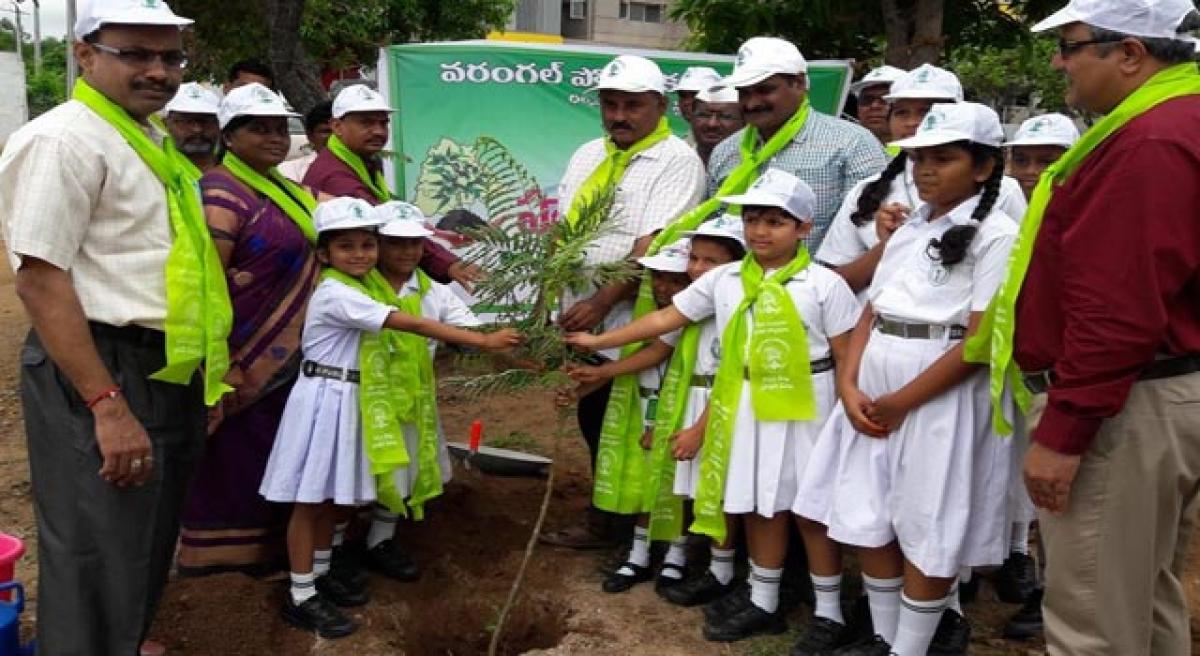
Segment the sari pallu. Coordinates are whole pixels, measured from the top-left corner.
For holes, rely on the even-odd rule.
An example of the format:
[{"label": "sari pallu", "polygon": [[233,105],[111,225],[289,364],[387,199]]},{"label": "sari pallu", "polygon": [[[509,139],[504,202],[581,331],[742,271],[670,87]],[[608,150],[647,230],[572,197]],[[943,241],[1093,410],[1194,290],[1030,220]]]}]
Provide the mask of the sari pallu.
[{"label": "sari pallu", "polygon": [[209,225],[215,239],[235,245],[225,269],[235,316],[229,344],[237,391],[227,394],[210,418],[210,436],[183,512],[179,569],[184,575],[232,570],[272,570],[286,563],[283,541],[289,507],[264,501],[257,492],[290,389],[299,372],[301,331],[307,302],[316,285],[320,268],[309,243],[296,224],[273,203],[250,192],[225,171],[210,171],[201,181],[205,206],[224,208],[237,215],[237,225],[225,226]]}]

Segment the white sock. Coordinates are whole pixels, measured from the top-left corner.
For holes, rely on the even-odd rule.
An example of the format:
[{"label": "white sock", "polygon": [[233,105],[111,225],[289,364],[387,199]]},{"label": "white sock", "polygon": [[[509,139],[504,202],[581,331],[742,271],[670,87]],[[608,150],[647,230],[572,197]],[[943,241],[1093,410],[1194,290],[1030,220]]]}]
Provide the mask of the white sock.
[{"label": "white sock", "polygon": [[315,550],[313,557],[313,576],[318,577],[327,574],[330,570],[330,563],[332,555],[332,549],[325,550]]},{"label": "white sock", "polygon": [[959,571],[958,579],[961,584],[969,584],[972,580],[974,575],[974,571],[972,567],[961,567]]},{"label": "white sock", "polygon": [[961,616],[963,614],[959,592],[959,583],[956,579],[952,584],[946,598],[946,602],[945,607],[956,612]]},{"label": "white sock", "polygon": [[772,613],[777,611],[779,603],[779,591],[783,568],[770,568],[760,567],[751,560],[751,569],[750,582],[752,603],[767,612]]},{"label": "white sock", "polygon": [[929,601],[919,601],[910,599],[907,595],[902,594],[898,625],[895,642],[892,643],[892,654],[896,656],[925,656],[939,623],[945,604],[945,598]]},{"label": "white sock", "polygon": [[686,566],[687,560],[686,549],[687,541],[685,537],[681,537],[671,542],[664,560],[664,564],[673,565],[679,568],[669,567],[665,567],[661,570],[660,575],[670,579],[678,579],[682,578],[681,570]]},{"label": "white sock", "polygon": [[369,530],[366,543],[368,549],[372,549],[383,542],[394,537],[395,527],[398,520],[398,515],[381,509],[376,509],[373,515],[373,520]]},{"label": "white sock", "polygon": [[[627,562],[640,567],[647,567],[650,563],[650,553],[648,535],[648,529],[644,527],[635,526],[633,540]],[[622,566],[616,573],[632,577],[635,573],[630,567]]]},{"label": "white sock", "polygon": [[344,522],[335,525],[332,541],[332,547],[339,547],[343,545],[344,541],[345,532],[348,526],[348,522]]},{"label": "white sock", "polygon": [[865,574],[862,575],[864,587],[867,592],[871,617],[875,633],[882,637],[889,645],[894,643],[897,629],[901,592],[903,585],[903,578],[878,579]]},{"label": "white sock", "polygon": [[840,585],[843,575],[839,574],[831,576],[821,576],[814,574],[809,574],[812,580],[816,604],[814,611],[815,616],[822,617],[843,624],[845,623],[840,602]]},{"label": "white sock", "polygon": [[728,585],[732,580],[735,574],[734,567],[735,549],[721,549],[714,546],[711,549],[711,556],[709,570],[718,581],[723,585]]},{"label": "white sock", "polygon": [[1029,555],[1029,542],[1030,522],[1024,521],[1020,522],[1013,522],[1012,527],[1012,532],[1010,540],[1010,552],[1015,553],[1019,553],[1025,555]]},{"label": "white sock", "polygon": [[294,604],[299,605],[316,595],[315,582],[315,576],[313,572],[304,573],[290,572],[290,594]]}]

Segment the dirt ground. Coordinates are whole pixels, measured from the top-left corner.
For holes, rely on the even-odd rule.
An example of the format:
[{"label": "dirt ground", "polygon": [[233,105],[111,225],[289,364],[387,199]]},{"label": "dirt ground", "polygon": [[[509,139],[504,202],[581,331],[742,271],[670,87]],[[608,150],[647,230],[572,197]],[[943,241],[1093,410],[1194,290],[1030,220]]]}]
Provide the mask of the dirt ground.
[{"label": "dirt ground", "polygon": [[[426,522],[402,525],[401,540],[420,561],[425,574],[418,583],[406,584],[372,578],[370,604],[353,612],[363,629],[341,641],[326,641],[287,627],[277,615],[284,588],[283,579],[259,580],[235,574],[171,581],[152,635],[167,645],[171,655],[335,654],[435,656],[484,654],[498,613],[519,564],[542,498],[542,480],[492,478],[456,467],[455,478],[443,497],[430,506]],[[502,643],[504,653],[627,655],[785,654],[809,609],[793,610],[791,634],[724,647],[705,642],[700,634],[700,611],[674,607],[657,598],[650,583],[618,596],[601,593],[598,567],[612,555],[538,548],[529,568],[527,581]],[[27,636],[36,617],[36,540],[17,387],[17,355],[27,324],[8,279],[0,277],[0,530],[24,538],[28,549],[16,572],[26,585],[30,601],[22,625]],[[469,401],[448,390],[442,390],[442,416],[449,439],[465,441],[472,419],[485,423],[485,440],[549,455],[554,451],[555,414],[547,393]],[[548,522],[552,528],[570,523],[587,503],[590,482],[586,451],[577,435],[563,440]],[[998,603],[985,582],[979,600],[966,608],[973,627],[972,654],[997,656],[1041,653],[1041,643],[1011,643],[998,638],[998,630],[1015,606]],[[1200,610],[1200,548],[1194,548],[1188,586],[1193,608]],[[1193,613],[1193,626],[1200,626],[1200,613]]]}]

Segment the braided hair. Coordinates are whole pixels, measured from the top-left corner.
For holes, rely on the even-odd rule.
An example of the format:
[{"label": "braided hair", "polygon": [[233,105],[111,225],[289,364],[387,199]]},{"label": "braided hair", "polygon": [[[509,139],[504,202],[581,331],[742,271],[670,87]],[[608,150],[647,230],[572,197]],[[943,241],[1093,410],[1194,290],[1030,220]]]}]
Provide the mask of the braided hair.
[{"label": "braided hair", "polygon": [[[991,212],[998,198],[1004,173],[1002,151],[998,148],[972,142],[960,142],[959,145],[969,152],[974,166],[978,168],[990,161],[994,164],[991,175],[983,184],[979,203],[972,213],[971,219],[977,223],[984,221]],[[927,252],[932,259],[941,262],[944,267],[948,268],[962,261],[978,230],[977,225],[953,226],[939,238],[930,239]]]},{"label": "braided hair", "polygon": [[856,227],[860,227],[874,219],[875,214],[887,196],[894,180],[903,172],[908,161],[907,151],[903,151],[894,157],[877,179],[865,185],[858,199],[857,209],[850,216],[851,221]]}]

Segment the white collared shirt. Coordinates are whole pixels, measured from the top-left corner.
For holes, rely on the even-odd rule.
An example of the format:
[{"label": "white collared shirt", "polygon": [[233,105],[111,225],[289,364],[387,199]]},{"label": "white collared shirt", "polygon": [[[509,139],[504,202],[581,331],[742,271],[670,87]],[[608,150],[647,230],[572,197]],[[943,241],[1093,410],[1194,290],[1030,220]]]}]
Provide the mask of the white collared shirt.
[{"label": "white collared shirt", "polygon": [[[460,328],[469,328],[479,326],[482,322],[448,286],[431,280],[429,290],[421,300],[421,313],[422,317]],[[414,294],[419,294],[419,284],[415,275],[409,278],[396,295],[401,298]],[[435,354],[438,340],[428,339],[431,358]]]},{"label": "white collared shirt", "polygon": [[[796,274],[785,284],[807,332],[809,359],[816,360],[830,357],[829,339],[852,330],[860,318],[861,307],[845,281],[837,274],[816,263],[812,263],[808,268]],[[744,295],[741,277],[741,262],[732,262],[708,271],[691,285],[673,298],[673,304],[678,311],[694,322],[699,322],[715,315],[715,335],[722,335]],[[753,307],[746,310],[748,326],[753,329]],[[714,363],[720,361],[720,352],[712,354]]]},{"label": "white collared shirt", "polygon": [[[839,267],[850,263],[859,258],[879,242],[874,221],[870,219],[861,226],[855,226],[850,216],[857,211],[859,199],[867,185],[879,179],[879,175],[874,175],[856,185],[848,194],[834,218],[817,254],[816,259],[830,266]],[[1006,175],[1002,180],[1000,191],[994,209],[1018,223],[1022,220],[1027,209],[1027,202],[1018,182]],[[903,185],[900,179],[893,180],[888,192],[880,206],[898,203],[917,210],[922,204],[912,173],[914,164],[909,160],[903,178]]]},{"label": "white collared shirt", "polygon": [[[970,218],[981,197],[977,194],[947,214],[932,221],[928,219],[931,206],[925,205],[894,233],[887,243],[867,295],[877,316],[909,323],[966,326],[971,312],[984,311],[1004,278],[1008,260],[1017,232],[1017,224],[995,209],[979,224]],[[930,257],[930,240],[941,237],[952,226],[975,225],[978,229],[963,261],[948,268]]]},{"label": "white collared shirt", "polygon": [[[637,240],[655,233],[698,203],[702,198],[705,176],[703,164],[697,155],[681,138],[672,136],[634,156],[617,188],[609,231],[594,242],[586,251],[586,263],[592,266],[620,261],[629,256]],[[565,215],[581,185],[607,156],[603,139],[596,139],[581,146],[572,157],[559,187],[559,210]],[[606,331],[628,324],[632,316],[633,304],[629,300],[616,303],[601,326]],[[562,306],[563,311],[595,293],[595,287],[590,286],[580,293],[565,293]],[[619,350],[611,349],[600,352],[611,360],[619,356]]]},{"label": "white collared shirt", "polygon": [[[135,325],[161,330],[166,314],[165,264],[172,242],[165,187],[115,128],[81,103],[69,100],[30,122],[11,136],[0,159],[0,219],[11,265],[18,270],[23,256],[35,257],[69,273],[87,319],[116,326]],[[147,127],[146,133],[161,144],[163,136],[155,128]]]}]

